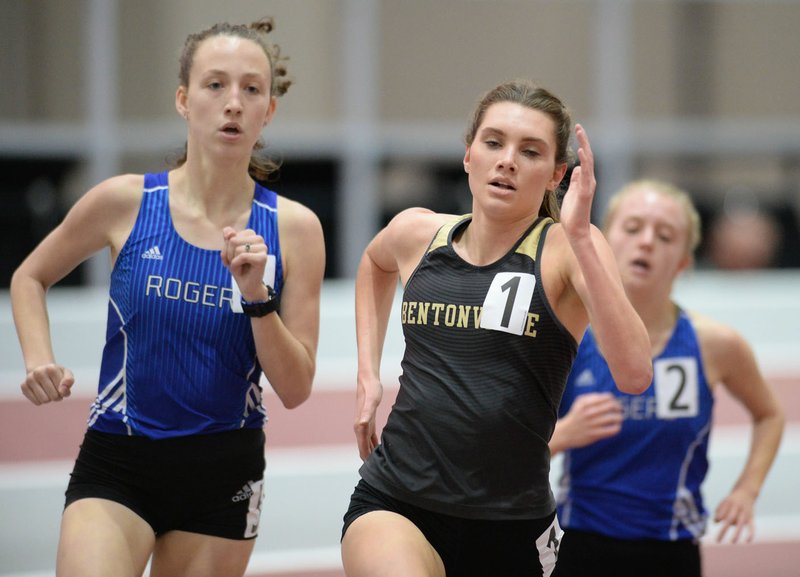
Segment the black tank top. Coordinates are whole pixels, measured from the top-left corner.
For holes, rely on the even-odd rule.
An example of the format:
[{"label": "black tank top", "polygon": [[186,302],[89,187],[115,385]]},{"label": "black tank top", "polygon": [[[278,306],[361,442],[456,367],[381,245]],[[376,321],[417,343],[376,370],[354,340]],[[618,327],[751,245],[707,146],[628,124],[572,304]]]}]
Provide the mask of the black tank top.
[{"label": "black tank top", "polygon": [[543,291],[539,261],[551,218],[539,218],[503,258],[487,266],[473,266],[455,254],[451,240],[472,221],[469,215],[440,228],[405,287],[401,312],[405,344],[399,394],[381,436],[381,443],[360,469],[361,476],[377,489],[416,506],[459,517],[482,519],[532,519],[547,516],[556,508],[549,482],[549,442],[557,417],[558,406],[577,347],[574,338],[556,319]]}]

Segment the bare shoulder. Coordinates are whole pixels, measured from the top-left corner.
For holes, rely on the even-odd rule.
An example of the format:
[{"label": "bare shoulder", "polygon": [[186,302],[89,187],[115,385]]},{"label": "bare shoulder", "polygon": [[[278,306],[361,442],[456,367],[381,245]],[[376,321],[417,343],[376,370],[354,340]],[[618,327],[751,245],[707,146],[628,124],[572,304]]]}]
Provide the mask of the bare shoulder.
[{"label": "bare shoulder", "polygon": [[285,273],[287,277],[296,278],[304,277],[310,281],[306,283],[295,283],[295,286],[304,286],[309,290],[316,290],[323,277],[326,257],[323,231],[321,223],[318,217],[311,209],[299,202],[278,195],[277,201],[279,214],[278,221],[279,233]]},{"label": "bare shoulder", "polygon": [[[579,341],[589,321],[589,312],[587,308],[588,297],[597,289],[587,286],[587,280],[579,264],[579,258],[562,224],[557,222],[550,227],[546,236],[541,258],[541,271],[544,291],[558,319],[576,339]],[[589,224],[589,236],[577,243],[577,249],[593,260],[595,254],[606,271],[616,271],[616,261],[601,231],[595,225]]]},{"label": "bare shoulder", "polygon": [[[566,253],[573,253],[563,225],[557,221],[552,224],[548,230],[546,240],[546,244],[550,250],[555,250],[562,251]],[[601,246],[607,244],[604,236],[601,230],[595,224],[588,224],[592,242],[596,244],[600,242]]]},{"label": "bare shoulder", "polygon": [[144,177],[140,175],[122,175],[105,180],[90,189],[73,205],[64,219],[39,245],[25,262],[31,274],[40,279],[46,287],[56,282],[93,254],[106,247],[111,248],[113,259],[124,243],[135,222],[143,192]]},{"label": "bare shoulder", "polygon": [[87,196],[93,205],[93,212],[100,212],[103,216],[103,221],[107,223],[110,243],[115,253],[122,247],[134,225],[138,214],[144,192],[144,175],[138,174],[125,174],[110,178],[102,182],[88,192]]},{"label": "bare shoulder", "polygon": [[302,227],[319,225],[320,223],[316,213],[305,205],[295,200],[278,195],[278,213],[282,219],[286,220],[289,225]]},{"label": "bare shoulder", "polygon": [[688,311],[687,313],[692,322],[699,341],[702,356],[710,381],[724,380],[725,376],[740,369],[744,365],[754,363],[754,355],[751,347],[742,335],[732,327],[695,311]]},{"label": "bare shoulder", "polygon": [[714,351],[725,351],[732,347],[740,346],[746,343],[741,335],[732,327],[696,311],[686,311],[694,327],[702,346]]},{"label": "bare shoulder", "polygon": [[[542,259],[542,270],[551,294],[557,300],[564,291],[566,296],[582,288],[574,285],[585,285],[584,280],[578,265],[578,260],[571,244],[561,223],[555,222],[548,230],[545,242]],[[614,258],[601,230],[591,223],[589,227],[591,244],[598,255],[607,266],[614,266]]]},{"label": "bare shoulder", "polygon": [[309,208],[301,203],[282,196],[278,195],[279,226],[283,232],[290,234],[297,234],[301,235],[310,233],[315,234],[322,231],[321,223],[317,215]]},{"label": "bare shoulder", "polygon": [[113,246],[121,246],[134,224],[142,199],[144,183],[144,175],[126,174],[109,178],[92,187],[73,207],[64,223],[67,228],[71,227],[88,234],[89,230],[99,231],[104,230]]},{"label": "bare shoulder", "polygon": [[124,208],[132,205],[138,208],[143,194],[144,186],[144,175],[138,174],[125,174],[109,178],[101,182],[87,192],[86,197],[96,202],[101,203],[106,206],[116,208]]},{"label": "bare shoulder", "polygon": [[423,207],[414,207],[403,210],[393,217],[386,227],[385,231],[390,238],[407,241],[416,246],[421,242],[428,243],[439,228],[445,224],[459,218],[457,215],[437,213]]},{"label": "bare shoulder", "polygon": [[375,264],[385,271],[399,271],[401,282],[405,283],[411,273],[416,267],[440,226],[459,218],[455,215],[438,213],[424,208],[415,207],[403,210],[392,218],[390,222],[375,236],[366,249],[366,253]]},{"label": "bare shoulder", "polygon": [[[563,225],[559,222],[554,222],[548,230],[545,239],[545,249],[552,254],[557,253],[559,259],[553,259],[556,263],[565,264],[562,260],[563,257],[567,257],[569,262],[575,260],[575,255]],[[608,253],[607,247],[607,243],[602,231],[593,224],[589,224],[589,229],[590,239],[595,248],[602,248],[602,253]]]}]

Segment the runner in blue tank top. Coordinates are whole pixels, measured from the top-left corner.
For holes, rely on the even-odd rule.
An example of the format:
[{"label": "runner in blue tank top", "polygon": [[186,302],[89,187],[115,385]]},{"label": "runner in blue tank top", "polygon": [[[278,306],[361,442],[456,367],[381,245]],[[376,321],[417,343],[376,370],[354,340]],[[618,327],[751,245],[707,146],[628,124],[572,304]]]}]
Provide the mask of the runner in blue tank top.
[{"label": "runner in blue tank top", "polygon": [[[412,208],[397,215],[367,246],[356,278],[356,320],[358,344],[357,442],[364,465],[344,520],[342,554],[347,577],[426,575],[431,577],[550,576],[561,536],[549,481],[549,440],[556,422],[558,405],[579,338],[591,320],[603,344],[626,341],[627,351],[609,348],[612,369],[622,390],[641,392],[650,382],[649,344],[643,324],[625,297],[611,252],[601,233],[588,221],[595,187],[592,151],[584,128],[575,126],[581,166],[574,170],[559,214],[556,192],[567,169],[572,123],[565,105],[549,91],[525,80],[506,82],[487,92],[478,105],[468,132],[463,162],[472,195],[472,213],[464,218]],[[381,398],[380,365],[382,345],[398,280],[404,286],[402,320],[406,346],[398,397],[378,445],[374,414]]]},{"label": "runner in blue tank top", "polygon": [[783,417],[774,393],[759,371],[751,347],[732,329],[703,316],[683,310],[670,299],[674,279],[692,263],[692,255],[700,236],[699,217],[687,193],[659,181],[637,181],[627,186],[611,200],[604,231],[615,254],[627,295],[644,321],[651,337],[654,383],[640,396],[619,392],[591,328],[583,336],[560,408],[560,419],[550,443],[552,453],[564,452],[558,499],[558,517],[565,530],[555,575],[565,577],[589,575],[697,577],[702,574],[699,541],[705,531],[708,517],[700,490],[708,469],[707,455],[715,383],[726,387],[752,415],[753,429],[751,449],[743,471],[729,494],[717,508],[713,519],[721,524],[718,540],[728,536],[732,542],[753,538],[753,505],[775,456],[782,435]]},{"label": "runner in blue tank top", "polygon": [[60,577],[95,575],[141,575],[150,561],[150,576],[235,577],[244,574],[258,531],[263,494],[265,409],[262,404],[262,372],[285,407],[294,408],[308,399],[314,375],[319,323],[319,305],[325,258],[321,225],[311,210],[260,185],[278,166],[259,155],[261,133],[290,84],[278,46],[270,42],[271,18],[248,25],[219,24],[187,38],[182,55],[175,105],[189,127],[185,153],[168,172],[113,177],[92,188],[19,267],[12,280],[11,296],[27,374],[21,390],[36,405],[67,398],[74,383],[73,373],[54,358],[48,330],[45,291],[97,251],[109,247],[112,263],[107,328],[97,396],[89,411],[88,426],[66,493],[56,569]]}]

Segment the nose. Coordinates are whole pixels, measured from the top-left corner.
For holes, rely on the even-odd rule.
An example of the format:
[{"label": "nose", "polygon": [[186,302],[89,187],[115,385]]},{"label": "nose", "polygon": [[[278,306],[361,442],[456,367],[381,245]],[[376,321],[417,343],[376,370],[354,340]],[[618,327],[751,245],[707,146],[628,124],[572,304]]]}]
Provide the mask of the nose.
[{"label": "nose", "polygon": [[515,149],[514,151],[512,147],[504,148],[499,158],[497,163],[498,167],[509,171],[514,172],[517,170],[516,155]]},{"label": "nose", "polygon": [[237,115],[241,113],[242,109],[241,101],[239,92],[238,88],[234,87],[230,91],[226,104],[225,108],[225,112],[230,114]]},{"label": "nose", "polygon": [[640,231],[639,238],[639,244],[647,246],[652,246],[654,242],[655,238],[656,232],[654,228],[650,226],[646,226]]}]

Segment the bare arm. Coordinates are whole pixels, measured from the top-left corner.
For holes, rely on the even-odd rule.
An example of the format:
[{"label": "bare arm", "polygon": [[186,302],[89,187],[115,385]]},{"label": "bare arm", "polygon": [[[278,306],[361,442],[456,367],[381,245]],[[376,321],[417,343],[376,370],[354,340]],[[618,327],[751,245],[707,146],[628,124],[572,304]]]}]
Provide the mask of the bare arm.
[{"label": "bare arm", "polygon": [[357,413],[354,428],[361,458],[365,459],[378,444],[375,420],[377,408],[382,398],[383,389],[380,379],[381,358],[392,304],[399,277],[399,272],[396,265],[392,265],[391,260],[382,263],[387,269],[382,268],[374,259],[381,258],[384,231],[376,236],[364,252],[357,272],[356,283],[356,327],[358,358],[357,389]]},{"label": "bare arm", "polygon": [[381,358],[393,300],[399,279],[405,283],[440,225],[451,216],[435,214],[424,209],[409,209],[400,213],[381,231],[373,239],[364,251],[356,277],[356,327],[358,352],[357,399],[355,431],[361,458],[365,460],[379,442],[375,428],[375,415],[382,396],[382,385],[380,379]]},{"label": "bare arm", "polygon": [[[280,313],[250,319],[258,358],[267,379],[285,407],[294,409],[310,397],[316,367],[316,357],[319,333],[320,297],[325,265],[325,249],[321,225],[314,212],[298,203],[279,196],[279,224],[284,270],[284,282],[281,294]],[[230,268],[245,299],[249,301],[267,300],[267,293],[262,281],[268,250],[262,238],[249,229],[239,232],[229,227],[224,232],[226,247],[223,251],[223,263]],[[243,251],[242,246],[250,243],[259,250]]]},{"label": "bare arm", "polygon": [[90,190],[74,205],[65,218],[34,250],[17,269],[12,278],[10,289],[14,319],[27,373],[25,381],[21,386],[23,394],[36,405],[68,397],[74,380],[71,370],[57,363],[53,350],[46,304],[47,290],[92,255],[103,248],[110,246],[113,258],[126,240],[135,220],[143,188],[143,177],[139,175],[126,175],[108,179]]},{"label": "bare arm", "polygon": [[[554,228],[556,242],[563,233],[571,251],[561,250],[566,289],[563,301],[568,310],[562,322],[577,335],[582,334],[587,320],[592,326],[599,346],[608,364],[617,387],[626,393],[641,393],[650,385],[652,377],[651,348],[646,328],[625,294],[614,256],[601,232],[589,222],[595,187],[592,152],[585,131],[579,125],[576,129],[579,146],[578,153],[581,165],[573,170],[571,181],[562,206],[562,226]],[[579,299],[582,307],[576,306],[574,295]]]},{"label": "bare arm", "polygon": [[735,398],[746,408],[752,419],[752,434],[748,456],[742,471],[729,494],[717,507],[714,519],[722,524],[717,537],[718,542],[724,540],[730,528],[734,530],[730,540],[735,544],[746,531],[746,542],[753,539],[753,519],[754,505],[777,453],[784,428],[784,415],[773,389],[762,376],[750,345],[734,330],[710,319],[697,315],[692,315],[698,332],[709,379],[726,387]]}]

